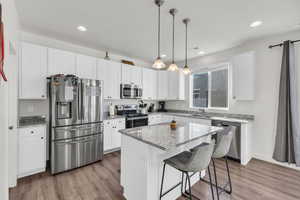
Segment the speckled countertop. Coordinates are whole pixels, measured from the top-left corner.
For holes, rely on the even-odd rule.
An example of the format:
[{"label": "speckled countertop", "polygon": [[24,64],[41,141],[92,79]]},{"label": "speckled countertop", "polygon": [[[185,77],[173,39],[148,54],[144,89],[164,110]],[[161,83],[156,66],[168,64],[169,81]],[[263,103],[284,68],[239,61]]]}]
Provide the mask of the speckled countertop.
[{"label": "speckled countertop", "polygon": [[164,115],[169,115],[181,117],[186,117],[202,119],[216,120],[233,121],[243,123],[247,123],[254,120],[254,116],[253,115],[239,114],[223,113],[203,112],[186,111],[178,110],[170,110],[167,112],[157,112],[149,113],[149,115],[161,114]]},{"label": "speckled countertop", "polygon": [[196,123],[188,122],[186,123],[178,123],[176,130],[172,130],[169,123],[165,123],[153,125],[121,130],[119,132],[133,138],[143,142],[159,148],[163,150],[168,150],[176,148],[180,146],[201,138],[201,137],[205,137],[210,135],[214,135],[217,131],[222,130],[222,128],[213,126],[203,125]]}]

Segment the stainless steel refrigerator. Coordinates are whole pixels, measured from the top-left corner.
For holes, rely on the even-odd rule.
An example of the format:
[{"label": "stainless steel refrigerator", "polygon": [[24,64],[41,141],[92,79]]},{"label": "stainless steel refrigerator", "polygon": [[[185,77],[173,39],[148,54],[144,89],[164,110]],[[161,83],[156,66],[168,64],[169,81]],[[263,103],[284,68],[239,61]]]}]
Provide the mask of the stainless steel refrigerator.
[{"label": "stainless steel refrigerator", "polygon": [[103,85],[102,81],[98,80],[81,79],[73,75],[55,75],[48,78],[50,117],[50,159],[51,173],[54,174],[80,167],[103,159],[103,107]]}]

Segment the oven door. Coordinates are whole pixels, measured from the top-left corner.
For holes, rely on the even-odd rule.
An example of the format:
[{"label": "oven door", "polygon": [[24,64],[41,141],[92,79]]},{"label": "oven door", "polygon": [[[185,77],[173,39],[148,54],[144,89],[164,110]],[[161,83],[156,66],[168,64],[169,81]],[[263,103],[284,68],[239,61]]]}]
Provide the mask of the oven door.
[{"label": "oven door", "polygon": [[126,121],[126,128],[131,128],[143,126],[147,126],[148,124],[148,117],[135,117],[133,118],[127,118]]}]

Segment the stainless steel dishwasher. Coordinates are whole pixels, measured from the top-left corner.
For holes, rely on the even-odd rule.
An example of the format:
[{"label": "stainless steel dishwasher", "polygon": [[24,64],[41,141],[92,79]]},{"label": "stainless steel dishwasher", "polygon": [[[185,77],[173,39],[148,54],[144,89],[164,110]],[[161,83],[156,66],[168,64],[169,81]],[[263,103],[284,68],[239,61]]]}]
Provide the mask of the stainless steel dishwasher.
[{"label": "stainless steel dishwasher", "polygon": [[234,122],[218,120],[212,120],[212,125],[215,126],[222,126],[220,127],[232,126],[236,127],[236,130],[234,134],[232,142],[230,148],[229,152],[227,155],[228,157],[238,161],[240,161],[241,155],[241,124],[238,122]]}]

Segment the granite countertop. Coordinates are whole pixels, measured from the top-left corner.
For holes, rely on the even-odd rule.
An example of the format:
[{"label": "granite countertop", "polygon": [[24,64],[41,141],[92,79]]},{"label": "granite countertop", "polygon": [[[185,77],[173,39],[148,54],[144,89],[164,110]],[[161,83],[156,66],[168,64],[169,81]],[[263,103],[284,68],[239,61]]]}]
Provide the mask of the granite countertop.
[{"label": "granite countertop", "polygon": [[171,115],[181,117],[187,117],[199,119],[219,120],[229,121],[233,121],[243,123],[247,123],[254,120],[254,116],[252,115],[239,114],[223,113],[203,112],[186,111],[178,110],[170,110],[167,112],[157,112],[149,113],[149,115],[159,114],[166,115]]},{"label": "granite countertop", "polygon": [[121,130],[119,131],[120,133],[128,136],[143,142],[164,150],[168,150],[176,148],[180,146],[201,138],[206,136],[213,135],[218,131],[223,129],[219,127],[209,126],[196,123],[188,122],[186,123],[178,123],[176,130],[172,130],[169,123],[165,123],[153,125]]}]

